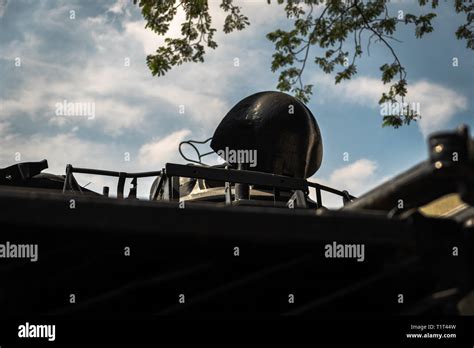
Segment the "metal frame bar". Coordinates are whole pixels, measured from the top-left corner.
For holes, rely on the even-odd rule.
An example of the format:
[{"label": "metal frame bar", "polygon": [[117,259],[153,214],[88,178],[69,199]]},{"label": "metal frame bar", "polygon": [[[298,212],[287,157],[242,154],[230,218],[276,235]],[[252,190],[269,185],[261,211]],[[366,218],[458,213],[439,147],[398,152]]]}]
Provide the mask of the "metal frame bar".
[{"label": "metal frame bar", "polygon": [[[115,171],[101,170],[94,169],[73,167],[70,163],[66,167],[66,177],[64,183],[63,189],[63,193],[65,193],[72,180],[74,179],[73,173],[90,174],[106,176],[118,177],[119,178],[117,186],[117,198],[123,198],[123,194],[124,190],[125,182],[127,178],[131,178],[135,179],[144,177],[157,176],[161,175],[162,171],[139,172],[135,173],[119,172]],[[135,189],[136,187],[139,185],[135,185]]]},{"label": "metal frame bar", "polygon": [[308,180],[308,186],[316,188],[316,190],[321,191],[321,190],[325,191],[344,197],[348,195],[349,198],[351,199],[355,199],[356,197],[349,194],[348,193],[346,190],[342,191],[323,185],[319,184],[315,182],[309,182]]},{"label": "metal frame bar", "polygon": [[307,181],[308,186],[311,187],[315,188],[316,192],[316,199],[319,207],[322,207],[322,198],[321,191],[327,191],[327,192],[341,196],[343,200],[343,204],[345,205],[349,202],[355,199],[356,199],[356,197],[349,194],[347,190],[340,191],[336,189],[323,185],[319,184],[315,182],[311,182]]},{"label": "metal frame bar", "polygon": [[261,172],[242,170],[202,167],[190,165],[183,165],[171,163],[167,163],[165,169],[166,175],[204,179],[223,182],[239,183],[253,185],[284,188],[288,189],[308,191],[308,184],[306,180]]},{"label": "metal frame bar", "polygon": [[272,187],[278,191],[281,189],[287,189],[309,193],[309,187],[315,187],[318,207],[322,207],[322,201],[321,190],[329,192],[343,197],[344,204],[356,198],[345,191],[340,191],[324,185],[302,179],[267,173],[245,170],[226,169],[167,163],[164,170],[160,171],[140,172],[132,173],[74,167],[69,163],[66,168],[66,176],[63,188],[63,194],[71,185],[71,183],[74,178],[73,173],[90,174],[116,177],[119,178],[117,186],[117,198],[122,199],[124,196],[124,188],[126,179],[131,178],[135,179],[145,177],[166,175],[168,183],[169,200],[179,200],[179,177],[187,177],[211,180],[227,183],[234,183]]},{"label": "metal frame bar", "polygon": [[340,191],[324,185],[319,184],[314,182],[310,182],[304,179],[288,177],[274,174],[244,170],[226,169],[196,166],[192,165],[183,165],[171,163],[166,163],[165,172],[168,177],[187,177],[211,180],[215,181],[264,186],[271,187],[278,189],[289,189],[297,191],[301,191],[307,194],[309,191],[309,187],[314,187],[316,190],[317,201],[318,207],[323,207],[322,203],[321,190],[326,191],[341,196],[343,200],[344,205],[356,198],[345,191]]}]

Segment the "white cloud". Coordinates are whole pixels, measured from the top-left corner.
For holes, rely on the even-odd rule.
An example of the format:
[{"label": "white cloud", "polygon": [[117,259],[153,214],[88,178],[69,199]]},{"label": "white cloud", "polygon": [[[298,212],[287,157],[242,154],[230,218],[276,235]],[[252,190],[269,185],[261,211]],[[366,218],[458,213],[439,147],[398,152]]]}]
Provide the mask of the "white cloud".
[{"label": "white cloud", "polygon": [[340,89],[341,93],[337,95],[352,102],[364,105],[370,104],[372,106],[378,106],[378,101],[380,98],[381,94],[386,88],[380,80],[372,78],[366,77],[357,77],[357,78],[347,81],[342,82],[336,86],[332,83],[330,84],[335,86],[334,88]]},{"label": "white cloud", "polygon": [[125,35],[126,35],[141,43],[143,47],[143,52],[146,54],[151,54],[155,52],[159,46],[159,45],[163,44],[164,40],[154,32],[149,29],[145,29],[145,21],[128,21],[124,23],[125,31]]},{"label": "white cloud", "polygon": [[[68,126],[72,124],[80,124],[86,127],[102,127],[103,132],[112,136],[118,136],[123,134],[125,130],[142,128],[146,112],[145,106],[138,103],[131,103],[119,98],[123,91],[115,94],[109,93],[104,88],[100,92],[100,87],[104,80],[97,80],[97,85],[91,82],[95,74],[76,74],[67,72],[64,80],[41,77],[32,77],[27,85],[17,92],[16,97],[2,101],[2,107],[0,113],[0,119],[12,119],[19,120],[19,115],[23,113],[36,123],[46,121],[53,125]],[[95,111],[95,119],[73,117],[55,116],[56,103],[63,103],[64,100],[74,103],[94,103]],[[106,83],[113,84],[113,78]],[[48,86],[48,88],[42,88],[38,86]]]},{"label": "white cloud", "polygon": [[0,137],[4,137],[6,136],[8,131],[10,127],[10,124],[8,122],[4,122],[0,121]]},{"label": "white cloud", "polygon": [[[432,132],[443,129],[447,124],[457,113],[467,109],[468,105],[468,99],[463,95],[452,89],[430,81],[423,80],[408,84],[408,93],[404,101],[411,103],[420,103],[420,112],[422,116],[417,123],[422,134],[426,136]],[[331,96],[352,103],[379,109],[378,101],[382,93],[388,89],[389,85],[385,85],[378,79],[366,77],[359,77],[342,83],[335,86],[333,81],[330,76],[323,76],[317,80],[328,89],[325,95],[325,99]]]},{"label": "white cloud", "polygon": [[131,5],[131,1],[127,0],[117,0],[113,5],[109,7],[108,12],[110,12],[116,14],[122,14],[126,13],[127,7],[129,5]]},{"label": "white cloud", "polygon": [[99,101],[97,104],[95,121],[101,122],[105,125],[104,130],[107,134],[114,135],[122,135],[125,129],[131,129],[143,127],[143,124],[145,120],[145,110],[143,106],[126,103],[113,98],[107,98]]},{"label": "white cloud", "polygon": [[[368,191],[370,189],[387,178],[380,178],[377,174],[378,165],[375,161],[363,158],[345,166],[336,169],[330,174],[328,178],[317,178],[315,181],[321,184],[340,190],[346,190],[352,195],[357,196]],[[338,196],[323,191],[323,202],[324,206],[333,208],[342,207],[342,198]],[[311,197],[315,199],[314,191],[312,189],[311,193]]]},{"label": "white cloud", "polygon": [[2,138],[2,145],[0,148],[0,157],[2,166],[6,166],[11,165],[15,158],[16,153],[21,154],[21,161],[38,161],[44,159],[48,159],[49,164],[51,171],[60,174],[64,173],[66,165],[70,163],[78,167],[82,166],[109,167],[112,163],[109,159],[114,151],[113,145],[107,145],[81,139],[72,133],[65,133],[50,136],[37,134],[32,136],[28,136],[27,142],[21,134],[10,134],[8,138]]},{"label": "white cloud", "polygon": [[8,1],[6,0],[0,0],[0,18],[3,17],[4,14],[6,10],[7,4],[8,6]]},{"label": "white cloud", "polygon": [[[118,136],[130,129],[144,129],[148,117],[163,117],[171,115],[155,114],[149,106],[160,102],[168,104],[168,109],[177,110],[181,104],[187,109],[183,117],[203,128],[214,128],[230,107],[225,100],[231,87],[230,80],[250,76],[246,73],[255,66],[257,51],[238,55],[242,61],[242,67],[236,69],[233,65],[233,56],[229,56],[230,51],[222,47],[215,51],[210,50],[207,65],[199,64],[186,64],[175,69],[163,77],[153,77],[145,64],[146,53],[153,53],[164,39],[148,29],[144,29],[145,20],[132,21],[129,8],[125,11],[123,2],[118,1],[107,11],[116,14],[126,13],[122,19],[123,31],[112,25],[105,14],[75,21],[74,31],[79,35],[91,38],[97,50],[93,52],[79,52],[76,57],[79,64],[72,66],[63,66],[61,61],[44,61],[37,48],[45,39],[35,32],[25,32],[23,41],[11,42],[5,52],[9,55],[2,58],[12,60],[17,56],[21,56],[23,64],[20,69],[25,69],[25,83],[12,90],[8,99],[2,100],[3,107],[0,113],[1,120],[14,117],[20,113],[26,113],[31,119],[38,120],[46,117],[50,124],[67,126],[70,124],[63,120],[51,119],[55,104],[65,99],[72,102],[83,102],[95,99],[97,108],[106,111],[94,121],[94,126],[102,127],[102,131],[108,135]],[[172,35],[179,34],[179,21],[175,21],[171,31]],[[125,58],[130,59],[130,67],[124,66]],[[245,64],[247,58],[253,64]],[[56,14],[64,11],[55,10]],[[40,25],[48,26],[48,22]],[[53,22],[60,23],[60,19]]]},{"label": "white cloud", "polygon": [[367,189],[368,184],[374,179],[377,166],[376,162],[368,159],[360,159],[353,163],[341,168],[334,170],[329,177],[329,183],[334,186],[338,186],[355,194],[359,194]]},{"label": "white cloud", "polygon": [[143,145],[139,150],[138,156],[140,165],[144,168],[153,168],[162,167],[165,163],[177,158],[179,143],[184,140],[191,132],[187,128],[171,133],[171,134],[161,139],[155,139],[150,142]]},{"label": "white cloud", "polygon": [[340,168],[334,170],[329,177],[328,182],[329,186],[337,187],[342,190],[346,190],[356,195],[357,195],[367,190],[369,186],[373,183],[376,178],[377,162],[364,158],[363,158],[352,163]]},{"label": "white cloud", "polygon": [[407,98],[415,102],[420,101],[422,118],[418,122],[419,125],[422,132],[425,136],[434,131],[440,130],[454,117],[456,113],[467,109],[468,105],[468,101],[466,97],[453,90],[437,84],[430,83],[426,81],[422,81],[413,85],[409,91]]}]

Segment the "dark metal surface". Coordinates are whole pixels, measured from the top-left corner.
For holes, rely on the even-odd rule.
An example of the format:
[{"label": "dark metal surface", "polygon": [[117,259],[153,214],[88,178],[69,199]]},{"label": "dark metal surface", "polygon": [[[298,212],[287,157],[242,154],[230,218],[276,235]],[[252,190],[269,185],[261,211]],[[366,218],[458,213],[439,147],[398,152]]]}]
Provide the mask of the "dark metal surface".
[{"label": "dark metal surface", "polygon": [[[235,186],[235,200],[248,200],[250,197],[250,188],[249,184],[241,183],[236,183]],[[238,170],[248,170],[247,165],[243,163],[239,163],[238,166]]]},{"label": "dark metal surface", "polygon": [[4,185],[7,184],[12,185],[16,184],[23,183],[28,180],[39,174],[43,170],[48,168],[48,164],[47,160],[43,160],[39,162],[24,162],[20,163],[4,168],[0,168],[0,185]]},{"label": "dark metal surface", "polygon": [[[3,187],[0,191],[0,223],[21,226],[31,225],[53,229],[68,226],[72,229],[80,231],[84,236],[95,233],[96,228],[107,228],[103,231],[112,236],[126,231],[137,238],[141,235],[159,235],[179,238],[212,236],[217,238],[246,240],[255,243],[268,243],[284,245],[291,243],[302,244],[312,241],[319,241],[336,238],[340,241],[365,241],[376,244],[403,245],[407,246],[414,242],[413,234],[406,229],[407,225],[402,221],[388,219],[382,214],[367,212],[360,213],[354,212],[327,211],[320,215],[315,210],[305,209],[284,209],[269,207],[250,207],[244,206],[223,208],[209,203],[186,202],[186,209],[179,209],[179,202],[126,200],[87,195],[74,192],[63,193],[49,190],[31,191],[23,188]],[[249,215],[255,217],[253,228],[243,228]],[[75,209],[70,209],[70,199],[75,199]],[[219,224],[223,221],[233,222],[224,227]],[[369,220],[372,228],[366,229]],[[24,229],[18,228],[17,233],[22,233]],[[353,229],[344,228],[348,223]],[[216,219],[202,217],[215,216]],[[296,229],[296,225],[303,227]]]},{"label": "dark metal surface", "polygon": [[255,150],[258,156],[257,165],[253,170],[300,178],[308,178],[318,170],[321,164],[323,151],[322,140],[319,128],[310,110],[302,103],[292,96],[279,92],[262,92],[250,96],[237,103],[227,114],[216,129],[211,144],[212,149],[216,151],[228,149],[235,150]]},{"label": "dark metal surface", "polygon": [[[455,221],[424,218],[391,219],[382,214],[363,212],[329,212],[318,214],[311,210],[244,207],[229,207],[224,209],[206,204],[188,203],[185,209],[180,209],[177,202],[148,202],[132,200],[121,200],[70,193],[26,191],[18,188],[3,188],[0,192],[0,222],[3,238],[20,243],[38,243],[40,252],[37,263],[12,260],[0,266],[0,277],[9,281],[2,283],[0,296],[1,316],[47,313],[83,315],[184,314],[203,316],[285,314],[338,315],[343,314],[366,315],[380,313],[396,313],[406,310],[435,291],[457,287],[460,295],[466,292],[462,280],[469,279],[463,258],[453,258],[450,252],[451,245],[460,246],[460,255],[467,254],[470,246],[464,238],[470,237]],[[366,247],[366,262],[359,263],[354,260],[333,260],[324,258],[324,245],[333,241],[344,243],[364,243]],[[397,304],[394,288],[406,295],[407,304]],[[296,305],[290,305],[287,300],[289,292],[296,295]],[[186,304],[177,304],[178,293],[186,294]],[[131,257],[123,256],[124,246],[131,246]],[[69,304],[68,299],[73,292],[78,300],[77,304]],[[233,255],[234,246],[240,247],[240,258]],[[76,209],[70,209],[69,200],[76,200]],[[435,305],[434,313],[442,313],[442,308]]]}]

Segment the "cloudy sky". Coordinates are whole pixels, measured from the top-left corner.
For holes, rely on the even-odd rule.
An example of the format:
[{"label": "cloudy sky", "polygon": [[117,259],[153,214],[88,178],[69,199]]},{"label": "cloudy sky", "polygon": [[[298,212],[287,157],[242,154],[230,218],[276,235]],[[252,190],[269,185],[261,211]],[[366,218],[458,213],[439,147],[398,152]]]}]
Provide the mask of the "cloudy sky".
[{"label": "cloudy sky", "polygon": [[[145,63],[146,55],[154,52],[164,39],[147,29],[138,8],[129,0],[62,0],[0,0],[0,168],[13,164],[20,154],[22,162],[48,159],[50,172],[63,174],[67,162],[77,166],[126,171],[159,170],[167,162],[184,162],[179,158],[177,147],[179,142],[186,139],[205,139],[211,136],[216,126],[230,108],[241,99],[256,92],[275,89],[278,76],[269,71],[273,46],[265,37],[265,33],[290,25],[281,5],[269,5],[263,0],[238,0],[252,24],[244,31],[226,35],[220,32],[216,36],[219,47],[206,55],[206,63],[182,65],[161,78],[152,76]],[[472,109],[474,85],[472,51],[466,51],[465,43],[455,39],[454,32],[464,18],[456,15],[449,1],[442,2],[434,21],[435,31],[421,40],[415,40],[412,29],[401,27],[396,36],[402,43],[392,43],[408,73],[409,101],[419,102],[423,117],[420,122],[399,129],[383,128],[378,100],[382,91],[379,66],[392,60],[388,51],[382,45],[372,44],[369,57],[365,54],[358,66],[359,74],[353,80],[337,85],[313,64],[307,68],[305,82],[314,84],[314,96],[308,105],[317,119],[323,136],[324,154],[322,167],[312,179],[359,195],[392,176],[426,158],[426,135],[433,131],[452,128],[463,122],[474,126]],[[57,116],[57,103],[70,102],[95,103],[95,118]],[[420,12],[414,0],[397,0],[392,3],[389,11]],[[219,7],[219,1],[209,0],[215,28],[221,29],[225,15]],[[99,190],[102,184],[116,185],[106,178],[78,176],[82,184],[94,181],[89,187]],[[179,35],[180,14],[167,36]],[[141,195],[147,195],[149,182],[145,181],[140,189]],[[458,58],[459,66],[453,67],[453,57]],[[319,53],[315,48],[311,53],[313,57]],[[349,155],[348,161],[344,161],[345,152]]]}]

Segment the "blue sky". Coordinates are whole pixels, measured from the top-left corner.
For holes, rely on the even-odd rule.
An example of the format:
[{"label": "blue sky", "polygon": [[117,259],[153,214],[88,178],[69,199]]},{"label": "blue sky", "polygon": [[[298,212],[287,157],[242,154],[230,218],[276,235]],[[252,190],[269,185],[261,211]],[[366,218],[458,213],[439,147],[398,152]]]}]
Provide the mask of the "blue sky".
[{"label": "blue sky", "polygon": [[[63,173],[67,162],[79,166],[128,171],[158,170],[167,162],[182,162],[177,151],[178,142],[187,139],[204,139],[211,136],[216,126],[229,109],[241,99],[256,92],[275,89],[278,76],[269,70],[274,46],[264,36],[278,27],[288,27],[292,22],[284,16],[283,6],[277,4],[267,5],[266,1],[236,1],[243,6],[242,12],[250,18],[251,24],[245,31],[225,35],[219,31],[216,38],[219,46],[215,51],[208,51],[205,63],[181,65],[163,77],[152,77],[145,63],[145,57],[159,46],[164,40],[146,28],[138,8],[129,0],[91,1],[84,0],[52,1],[0,0],[0,167],[13,164],[20,153],[22,161],[49,159],[50,172]],[[308,104],[319,124],[323,136],[324,152],[322,167],[312,179],[359,195],[385,180],[426,158],[426,135],[433,131],[453,128],[462,122],[474,126],[472,108],[474,85],[472,52],[465,49],[465,42],[456,40],[453,33],[465,18],[455,13],[451,2],[441,2],[434,21],[435,31],[421,40],[415,39],[412,28],[400,26],[396,36],[401,42],[392,43],[408,73],[409,92],[408,101],[419,102],[423,117],[420,122],[398,129],[382,128],[380,110],[377,102],[383,89],[380,81],[379,66],[393,61],[386,48],[379,44],[372,43],[370,57],[365,53],[358,65],[358,75],[352,80],[335,86],[332,77],[324,74],[313,64],[309,64],[304,78],[305,82],[314,84],[314,96]],[[56,116],[55,105],[64,101],[95,104],[96,118]],[[390,5],[390,12],[421,12],[416,1],[397,0]],[[225,15],[219,7],[219,2],[211,0],[210,5],[215,27],[221,29]],[[101,184],[116,185],[108,179],[83,176],[80,183],[95,182],[89,186],[100,191]],[[180,14],[167,36],[179,36]],[[140,190],[143,196],[148,190],[148,180]],[[452,67],[452,57],[458,58],[459,67]],[[313,57],[320,52],[315,48],[310,52]],[[14,66],[19,57],[22,66]],[[70,18],[71,10],[75,12],[75,19]],[[235,58],[239,59],[239,66],[234,66]],[[343,161],[346,151],[350,160]],[[128,58],[131,66],[123,64]],[[185,113],[179,113],[182,104]]]}]

